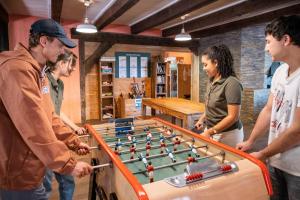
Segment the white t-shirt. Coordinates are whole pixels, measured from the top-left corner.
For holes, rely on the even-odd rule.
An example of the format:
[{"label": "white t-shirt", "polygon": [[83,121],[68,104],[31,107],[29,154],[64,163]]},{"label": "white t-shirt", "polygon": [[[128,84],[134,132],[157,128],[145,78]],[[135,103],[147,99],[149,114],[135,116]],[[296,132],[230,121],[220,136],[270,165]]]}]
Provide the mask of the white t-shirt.
[{"label": "white t-shirt", "polygon": [[[270,127],[269,138],[269,144],[276,138],[286,130],[286,129],[290,127],[293,120],[294,119],[295,109],[300,106],[300,67],[288,77],[288,68],[289,68],[287,64],[282,64],[276,71],[273,77],[272,81],[271,92],[273,96],[272,110]],[[277,154],[270,158],[270,162],[271,166],[275,167],[295,176],[300,176],[300,145],[299,145],[289,150],[279,154]]]}]

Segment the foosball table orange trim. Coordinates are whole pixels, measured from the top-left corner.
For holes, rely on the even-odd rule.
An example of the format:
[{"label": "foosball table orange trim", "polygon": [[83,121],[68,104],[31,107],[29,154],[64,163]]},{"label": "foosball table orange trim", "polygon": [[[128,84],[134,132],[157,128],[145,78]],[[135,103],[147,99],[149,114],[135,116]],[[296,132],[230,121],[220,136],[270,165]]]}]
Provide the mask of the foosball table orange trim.
[{"label": "foosball table orange trim", "polygon": [[231,147],[217,142],[213,140],[202,136],[186,129],[180,127],[171,123],[160,119],[155,117],[156,118],[151,118],[164,123],[171,127],[175,128],[179,130],[190,134],[197,138],[201,138],[201,139],[209,142],[216,145],[221,147],[224,149],[232,152],[246,158],[257,165],[261,169],[264,179],[267,189],[269,195],[271,196],[273,193],[272,185],[271,182],[268,169],[264,163],[250,155],[244,152]]},{"label": "foosball table orange trim", "polygon": [[[95,130],[91,125],[87,124],[85,125],[88,130],[89,134],[91,134],[102,148],[105,150],[112,161],[124,176],[131,185],[135,192],[139,200],[149,200],[148,196],[142,185],[141,185],[137,179],[122,162],[119,157],[115,156],[115,154],[112,150],[103,139]],[[255,164],[261,169],[264,180],[268,194],[272,196],[273,192],[268,170],[264,163],[256,159],[250,155],[239,150],[233,148],[229,146],[219,143],[208,138],[202,136],[193,132],[180,127],[169,122],[164,121],[159,118],[150,118],[152,119],[165,124],[180,131],[187,133],[192,136],[199,139],[206,141],[212,144],[220,147],[226,150],[234,153],[238,155],[247,159]]]},{"label": "foosball table orange trim", "polygon": [[91,125],[87,124],[86,127],[88,129],[89,133],[93,135],[93,136],[96,140],[100,145],[101,145],[102,149],[103,147],[110,157],[113,163],[117,166],[128,181],[132,186],[136,193],[139,200],[149,200],[149,199],[144,189],[139,183],[136,177],[126,168],[122,162],[118,157],[114,156],[114,153],[104,141],[92,127]]}]

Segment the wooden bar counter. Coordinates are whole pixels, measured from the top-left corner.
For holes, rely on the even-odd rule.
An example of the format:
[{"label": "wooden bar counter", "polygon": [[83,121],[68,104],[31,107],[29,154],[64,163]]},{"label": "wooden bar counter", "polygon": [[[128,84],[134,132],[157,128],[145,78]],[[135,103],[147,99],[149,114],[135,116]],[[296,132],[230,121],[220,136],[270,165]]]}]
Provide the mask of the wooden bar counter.
[{"label": "wooden bar counter", "polygon": [[180,98],[150,98],[148,99],[143,99],[142,102],[142,115],[145,116],[146,114],[146,108],[147,106],[151,107],[152,112],[152,115],[155,115],[155,110],[161,111],[163,113],[172,116],[172,123],[175,123],[175,118],[181,119],[183,128],[190,129],[193,127],[194,123],[201,115],[205,110],[205,106],[203,103],[199,103],[184,99]]}]

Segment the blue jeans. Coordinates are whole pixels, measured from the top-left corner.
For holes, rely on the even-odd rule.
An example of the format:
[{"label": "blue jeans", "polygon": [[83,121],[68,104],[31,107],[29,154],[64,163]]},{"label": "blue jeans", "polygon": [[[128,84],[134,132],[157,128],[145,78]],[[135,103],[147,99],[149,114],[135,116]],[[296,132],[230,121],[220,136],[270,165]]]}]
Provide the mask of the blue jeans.
[{"label": "blue jeans", "polygon": [[277,168],[275,168],[271,166],[269,166],[269,170],[271,178],[272,185],[274,193],[274,194],[271,198],[271,200],[300,200],[300,177],[289,174]]},{"label": "blue jeans", "polygon": [[59,192],[60,200],[71,200],[73,199],[73,195],[75,188],[75,182],[73,176],[69,175],[64,175],[56,173],[49,169],[47,169],[43,184],[46,190],[47,195],[48,199],[52,190],[52,183],[53,173],[59,185]]},{"label": "blue jeans", "polygon": [[48,200],[48,197],[46,196],[46,192],[44,187],[42,183],[40,186],[34,189],[30,190],[15,191],[11,190],[4,190],[0,189],[0,200]]}]

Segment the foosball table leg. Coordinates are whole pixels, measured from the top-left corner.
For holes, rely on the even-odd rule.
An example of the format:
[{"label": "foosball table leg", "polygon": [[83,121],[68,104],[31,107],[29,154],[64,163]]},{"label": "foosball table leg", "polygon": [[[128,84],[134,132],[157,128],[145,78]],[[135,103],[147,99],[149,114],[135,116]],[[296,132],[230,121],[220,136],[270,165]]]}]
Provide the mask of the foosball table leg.
[{"label": "foosball table leg", "polygon": [[[96,176],[97,170],[93,170],[93,171],[90,176],[89,187],[89,189],[88,200],[96,200],[96,189],[97,185],[96,180]],[[97,165],[98,161],[99,163],[98,159],[94,158],[92,158],[91,161],[91,165],[93,166]]]}]

